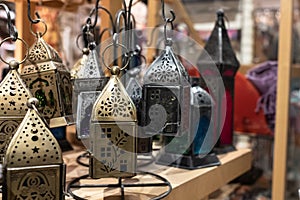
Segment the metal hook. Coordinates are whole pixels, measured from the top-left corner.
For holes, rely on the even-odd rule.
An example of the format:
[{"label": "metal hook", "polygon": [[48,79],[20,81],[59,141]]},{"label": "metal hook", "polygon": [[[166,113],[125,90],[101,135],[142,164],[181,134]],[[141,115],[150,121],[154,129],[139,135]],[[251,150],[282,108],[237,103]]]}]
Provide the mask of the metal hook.
[{"label": "metal hook", "polygon": [[172,18],[167,18],[165,12],[165,4],[164,0],[161,0],[162,8],[162,16],[164,21],[170,23],[172,23],[176,18],[176,16],[173,10],[170,10],[170,12],[172,16]]},{"label": "metal hook", "polygon": [[35,19],[32,19],[31,14],[31,7],[30,3],[31,4],[30,0],[27,0],[27,16],[30,22],[34,24],[36,24],[40,22],[40,18],[41,19],[39,14],[37,13],[39,12],[35,12],[35,14],[37,18],[38,19],[33,20]]},{"label": "metal hook", "polygon": [[95,12],[96,10],[95,16],[94,25],[93,23],[92,28],[94,28],[96,26],[98,18],[98,9],[100,1],[101,0],[97,0],[95,6],[94,10],[93,8],[91,15],[90,13],[90,18],[94,11]]},{"label": "metal hook", "polygon": [[172,45],[172,41],[167,35],[167,26],[169,25],[171,26],[171,30],[175,29],[174,28],[173,22],[176,18],[175,14],[173,10],[170,10],[170,12],[172,16],[171,18],[167,18],[165,12],[165,4],[164,0],[161,0],[162,8],[162,15],[163,19],[165,22],[164,27],[164,31],[165,45],[170,46]]},{"label": "metal hook", "polygon": [[3,3],[0,3],[0,6],[5,10],[7,17],[7,22],[9,34],[13,41],[16,41],[18,37],[18,33],[16,28],[12,23],[10,12],[10,11],[7,5]]}]

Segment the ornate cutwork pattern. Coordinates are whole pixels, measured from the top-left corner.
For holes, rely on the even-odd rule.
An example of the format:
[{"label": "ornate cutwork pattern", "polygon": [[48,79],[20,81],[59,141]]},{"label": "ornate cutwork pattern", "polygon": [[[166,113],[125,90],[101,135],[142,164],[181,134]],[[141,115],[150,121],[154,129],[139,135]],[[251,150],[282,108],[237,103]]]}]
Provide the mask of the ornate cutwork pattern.
[{"label": "ornate cutwork pattern", "polygon": [[129,82],[126,88],[126,90],[133,101],[136,107],[138,107],[142,98],[142,89],[140,85],[135,78],[130,78]]},{"label": "ornate cutwork pattern", "polygon": [[16,195],[16,199],[23,200],[35,199],[44,200],[50,200],[55,199],[55,194],[54,196],[55,191],[51,191],[49,182],[46,176],[43,174],[39,172],[32,172],[25,174],[23,178],[21,179],[20,184],[18,188],[18,194]]},{"label": "ornate cutwork pattern", "polygon": [[19,76],[18,72],[15,70],[11,70],[7,75],[0,85],[0,100],[1,98],[0,107],[0,117],[5,116],[25,116],[27,109],[26,103],[28,99],[32,96]]},{"label": "ornate cutwork pattern", "polygon": [[77,74],[77,78],[98,78],[104,76],[104,74],[100,65],[99,58],[96,51],[94,50],[92,51],[91,51],[82,67],[79,70]]},{"label": "ornate cutwork pattern", "polygon": [[17,129],[22,120],[20,119],[19,121],[11,120],[4,121],[0,121],[0,161],[2,161],[5,155],[7,147],[11,139],[11,138]]},{"label": "ornate cutwork pattern", "polygon": [[85,138],[89,136],[90,132],[90,128],[87,124],[91,123],[90,122],[93,105],[100,94],[100,91],[95,91],[97,92],[92,91],[94,92],[81,92],[79,96],[78,95],[77,113],[77,117],[76,121],[77,126],[77,130],[79,133],[79,137],[81,138]]},{"label": "ornate cutwork pattern", "polygon": [[178,70],[176,69],[176,65],[168,53],[165,53],[162,57],[162,58],[155,61],[154,65],[150,70],[148,76],[149,76],[149,80],[154,83],[176,83],[178,82],[180,77],[179,76]]},{"label": "ornate cutwork pattern", "polygon": [[35,43],[35,44],[30,51],[29,56],[28,58],[30,62],[35,62],[37,61],[49,59],[48,54],[47,56],[47,51],[43,44],[41,43]]},{"label": "ornate cutwork pattern", "polygon": [[98,131],[93,139],[92,138],[91,144],[94,153],[93,155],[95,159],[92,160],[91,177],[95,178],[112,177],[128,177],[132,176],[136,169],[136,134],[135,123],[131,123],[121,124],[93,124],[93,129]]},{"label": "ornate cutwork pattern", "polygon": [[49,119],[53,117],[57,117],[60,116],[60,111],[58,106],[59,96],[57,87],[56,83],[57,81],[57,77],[55,74],[51,73],[47,73],[42,75],[36,76],[31,75],[23,77],[28,87],[31,91],[34,96],[39,100],[39,104],[38,109],[41,114],[46,118]]},{"label": "ornate cutwork pattern", "polygon": [[101,105],[99,110],[98,111],[98,115],[100,115],[102,117],[120,117],[118,116],[124,117],[128,117],[132,116],[134,111],[131,106],[131,102],[122,97],[120,88],[115,84],[113,88],[111,90],[111,96],[107,97],[106,99],[101,101]]},{"label": "ornate cutwork pattern", "polygon": [[27,113],[23,121],[17,131],[10,144],[8,148],[8,152],[6,155],[6,162],[9,167],[35,166],[41,165],[41,163],[45,164],[62,163],[62,157],[59,145],[55,138],[48,128],[47,128],[42,120],[34,110],[27,111]]}]

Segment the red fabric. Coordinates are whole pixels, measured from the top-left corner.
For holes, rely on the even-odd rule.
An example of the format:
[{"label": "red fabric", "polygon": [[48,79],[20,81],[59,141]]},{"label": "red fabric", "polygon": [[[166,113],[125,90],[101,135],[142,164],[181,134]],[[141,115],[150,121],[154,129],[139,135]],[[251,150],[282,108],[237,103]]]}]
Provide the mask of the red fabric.
[{"label": "red fabric", "polygon": [[259,92],[257,90],[252,84],[243,74],[237,73],[235,80],[235,84],[234,117],[234,130],[239,132],[252,133],[267,135],[273,134],[272,133],[267,124],[265,116],[262,110],[256,112],[255,110],[257,106],[257,102],[260,96]]}]

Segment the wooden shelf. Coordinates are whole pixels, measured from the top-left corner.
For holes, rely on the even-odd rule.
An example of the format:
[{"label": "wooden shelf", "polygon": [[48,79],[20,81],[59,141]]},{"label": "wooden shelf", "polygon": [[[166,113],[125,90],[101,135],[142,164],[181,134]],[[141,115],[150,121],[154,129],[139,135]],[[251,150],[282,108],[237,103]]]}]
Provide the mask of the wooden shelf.
[{"label": "wooden shelf", "polygon": [[[153,164],[140,170],[154,172],[169,180],[173,188],[173,189],[169,196],[165,199],[169,200],[194,199],[201,199],[205,198],[210,194],[245,172],[251,168],[252,158],[251,150],[243,149],[219,156],[221,162],[221,166],[194,170],[188,170],[171,167],[157,165]],[[97,200],[106,198],[113,199],[119,199],[116,197],[119,193],[119,189],[111,189],[89,188],[88,190],[81,189],[74,192],[82,197],[90,200],[97,199]],[[67,182],[68,182],[77,177],[88,173],[88,169],[78,165],[76,162],[76,157],[84,152],[72,152],[70,153],[65,153],[64,158],[67,165]],[[165,191],[166,191],[166,188],[125,188],[126,199],[148,199]],[[87,180],[81,182],[84,184],[99,184],[116,183],[117,179],[100,179],[98,180]],[[130,180],[134,182],[138,180],[149,181],[149,177],[141,177],[137,176]],[[69,197],[65,199],[73,199]]]}]

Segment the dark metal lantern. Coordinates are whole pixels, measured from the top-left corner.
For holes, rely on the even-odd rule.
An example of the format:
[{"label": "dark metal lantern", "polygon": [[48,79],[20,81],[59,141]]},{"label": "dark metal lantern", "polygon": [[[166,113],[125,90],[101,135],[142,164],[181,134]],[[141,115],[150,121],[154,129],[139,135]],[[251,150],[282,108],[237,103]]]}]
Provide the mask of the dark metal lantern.
[{"label": "dark metal lantern", "polygon": [[9,63],[10,70],[4,79],[0,84],[0,100],[1,98],[0,107],[0,162],[2,165],[6,150],[6,149],[12,137],[26,114],[27,110],[26,102],[32,97],[32,95],[23,82],[18,72],[18,64],[15,60]]},{"label": "dark metal lantern", "polygon": [[143,100],[144,102],[142,116],[144,125],[146,128],[146,133],[151,135],[160,134],[170,136],[179,136],[184,134],[187,130],[189,125],[188,122],[190,98],[190,85],[188,81],[189,79],[187,73],[179,60],[175,55],[170,45],[167,45],[160,55],[149,67],[144,76],[143,95]]},{"label": "dark metal lantern", "polygon": [[164,151],[159,153],[157,163],[170,165],[182,168],[192,169],[218,165],[220,165],[220,161],[218,159],[215,155],[208,155],[210,152],[214,144],[210,144],[215,140],[209,137],[214,137],[211,133],[212,129],[211,123],[212,119],[212,111],[214,104],[212,97],[203,89],[199,86],[193,86],[191,89],[191,99],[190,106],[191,112],[189,118],[189,133],[184,135],[180,137],[164,136],[163,138],[164,146]]},{"label": "dark metal lantern", "polygon": [[[204,48],[206,52],[201,55],[198,60],[198,66],[202,67],[206,67],[215,66],[216,65],[222,77],[224,83],[225,89],[225,94],[220,94],[220,97],[226,98],[226,113],[223,111],[219,112],[226,116],[225,119],[223,127],[224,128],[220,127],[221,133],[220,139],[218,145],[224,146],[229,145],[230,147],[233,143],[233,125],[234,91],[234,84],[235,76],[238,70],[240,65],[237,59],[234,51],[231,45],[225,25],[224,20],[224,13],[221,9],[217,13],[217,18],[215,26]],[[214,65],[210,62],[214,62]]]},{"label": "dark metal lantern", "polygon": [[35,100],[31,99],[28,103],[29,109],[24,119],[12,139],[7,149],[5,157],[4,178],[2,191],[3,195],[3,199],[55,199],[59,200],[64,198],[65,168],[60,147],[54,136],[47,127],[35,108],[34,107]]},{"label": "dark metal lantern", "polygon": [[138,125],[138,130],[137,149],[137,153],[142,154],[146,154],[151,152],[152,150],[152,137],[146,134],[144,130],[141,126],[142,126],[141,120],[142,104],[142,87],[139,82],[137,78],[138,75],[141,69],[137,67],[127,71],[126,74],[129,75],[129,79],[126,88],[126,90],[129,96],[130,96],[136,107],[137,113]]},{"label": "dark metal lantern", "polygon": [[136,169],[136,156],[137,119],[135,106],[118,77],[120,71],[119,67],[115,66],[110,70],[112,75],[109,81],[96,101],[94,105],[91,118],[90,133],[90,145],[92,154],[90,162],[90,177],[95,178],[115,177],[120,178],[134,176]]},{"label": "dark metal lantern", "polygon": [[30,47],[28,59],[25,63],[21,73],[23,79],[32,93],[40,102],[38,109],[43,117],[50,122],[49,124],[51,128],[63,126],[67,125],[73,122],[72,115],[72,86],[68,69],[63,64],[61,59],[58,54],[50,45],[46,43],[42,37],[46,33],[36,33],[37,41]]}]

